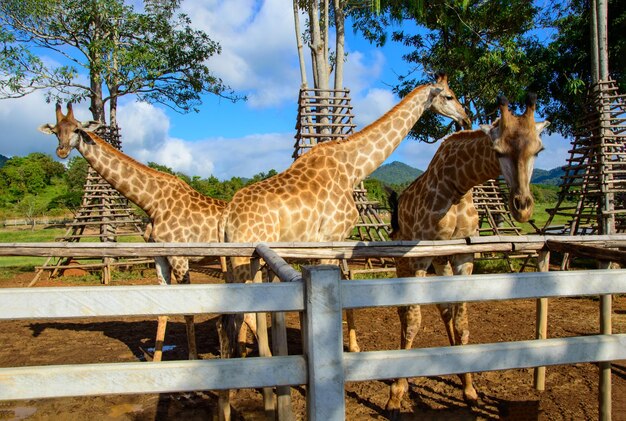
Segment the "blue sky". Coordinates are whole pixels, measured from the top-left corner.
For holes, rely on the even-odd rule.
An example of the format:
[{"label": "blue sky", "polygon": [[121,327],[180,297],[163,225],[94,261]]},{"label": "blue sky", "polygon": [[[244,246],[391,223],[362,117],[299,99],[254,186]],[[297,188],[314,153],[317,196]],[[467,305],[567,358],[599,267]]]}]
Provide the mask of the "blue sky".
[{"label": "blue sky", "polygon": [[[212,175],[222,179],[238,176],[247,177],[273,169],[280,172],[288,167],[292,161],[298,94],[300,83],[291,1],[279,0],[233,0],[225,1],[211,0],[197,1],[187,0],[182,2],[181,10],[190,16],[195,27],[206,32],[222,45],[222,54],[211,59],[209,63],[211,69],[238,93],[248,97],[248,101],[235,103],[212,96],[206,97],[199,113],[179,114],[169,109],[125,98],[121,102],[118,113],[124,152],[143,162],[154,161],[190,175],[205,177]],[[346,47],[348,53],[344,76],[345,86],[351,90],[357,129],[373,121],[399,101],[390,90],[397,81],[397,75],[405,74],[410,68],[402,61],[403,47],[390,42],[384,48],[375,48],[348,29]],[[34,93],[24,98],[0,101],[0,154],[9,156],[40,152],[54,154],[56,139],[37,132],[38,125],[54,121],[54,105],[46,104],[42,93]],[[426,168],[437,146],[406,139],[386,162],[399,161],[421,169]],[[546,149],[536,161],[536,168],[549,169],[565,164],[569,142],[558,135],[542,135]],[[75,107],[75,115],[83,121],[91,118],[85,102]]]}]

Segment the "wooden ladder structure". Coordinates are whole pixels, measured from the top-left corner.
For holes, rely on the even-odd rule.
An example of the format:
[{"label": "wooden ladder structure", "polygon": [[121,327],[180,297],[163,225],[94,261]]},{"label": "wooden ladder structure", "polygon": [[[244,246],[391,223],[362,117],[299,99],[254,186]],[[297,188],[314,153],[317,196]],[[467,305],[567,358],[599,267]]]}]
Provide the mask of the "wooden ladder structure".
[{"label": "wooden ladder structure", "polygon": [[[586,114],[574,139],[564,171],[556,207],[548,210],[550,217],[541,231],[548,234],[582,235],[589,234],[603,234],[604,218],[612,220],[616,233],[626,233],[626,95],[619,95],[615,81],[607,81],[599,83],[590,89],[589,98],[586,105]],[[567,217],[568,222],[561,226],[553,226],[552,221],[555,215]]]},{"label": "wooden ladder structure", "polygon": [[[540,232],[544,234],[571,235],[626,233],[626,95],[619,94],[616,82],[612,80],[598,82],[590,88],[585,106],[585,115],[575,135],[564,172],[556,206],[548,210],[549,218]],[[564,225],[556,226],[551,224],[556,215],[566,217],[567,221]],[[562,268],[567,267],[567,255],[563,260]],[[610,227],[609,232],[605,232],[606,227]]]},{"label": "wooden ladder structure", "polygon": [[[351,104],[350,93],[349,89],[333,90],[326,90],[307,88],[301,88],[299,94],[294,151],[292,156],[295,160],[317,144],[331,140],[343,139],[353,133],[356,126],[353,122],[353,108]],[[386,241],[390,239],[391,226],[380,217],[380,203],[367,199],[367,190],[362,182],[354,189],[353,194],[359,214],[359,218],[350,239],[361,241]],[[392,259],[364,259],[363,261],[351,260],[349,265],[346,260],[342,260],[342,270],[347,278],[352,279],[358,273],[391,272],[396,270]]]},{"label": "wooden ladder structure", "polygon": [[[63,236],[54,240],[60,242],[99,241],[117,242],[118,238],[126,236],[142,237],[146,224],[134,213],[128,200],[116,190],[93,169],[89,167],[85,182],[81,204],[72,221],[65,225],[67,229]],[[35,276],[28,286],[34,286],[44,272],[48,272],[50,278],[63,275],[66,270],[101,271],[103,284],[110,284],[112,268],[117,267],[152,263],[153,259],[124,259],[105,257],[101,259],[84,259],[79,256],[74,257],[49,257],[42,266],[37,267]],[[103,127],[98,130],[99,136],[121,151],[121,142],[118,128]]]}]

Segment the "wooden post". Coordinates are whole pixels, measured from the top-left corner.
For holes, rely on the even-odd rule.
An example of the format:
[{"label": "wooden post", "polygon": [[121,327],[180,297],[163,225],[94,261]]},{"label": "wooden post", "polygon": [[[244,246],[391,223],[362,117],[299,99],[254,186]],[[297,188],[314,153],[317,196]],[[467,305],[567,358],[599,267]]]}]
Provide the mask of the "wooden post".
[{"label": "wooden post", "polygon": [[[547,339],[548,298],[539,298],[536,302],[536,339]],[[545,380],[546,366],[534,368],[534,385],[535,389],[541,391],[545,390]],[[541,272],[549,272],[549,266],[550,252],[546,250],[542,250],[538,252],[537,262],[538,264],[538,270]]]},{"label": "wooden post", "polygon": [[[272,354],[269,345],[269,341],[267,331],[267,324],[266,313],[256,313],[257,337],[259,353],[259,356],[264,357],[270,357]],[[275,399],[273,389],[272,387],[263,388],[263,390],[265,413],[268,420],[273,420],[276,418]],[[260,269],[260,258],[252,258],[250,264],[250,268],[254,283],[262,283],[263,274]]]},{"label": "wooden post", "polygon": [[330,265],[320,265],[315,267],[309,266],[303,267],[303,276],[305,284],[306,308],[303,327],[305,332],[304,343],[304,351],[307,358],[309,377],[307,388],[307,420],[341,421],[345,420],[345,410],[343,352],[341,286],[340,281],[341,277],[339,267]]},{"label": "wooden post", "polygon": [[[288,355],[288,345],[286,327],[285,314],[282,312],[272,312],[272,318],[271,329],[273,350],[275,355],[282,356]],[[291,421],[295,420],[291,403],[291,388],[287,386],[281,386],[276,388],[278,421]],[[272,272],[270,276],[272,282],[280,282],[280,278]]]},{"label": "wooden post", "polygon": [[[599,362],[599,419],[602,421],[610,421],[612,416],[612,396],[611,373],[611,362]],[[612,295],[600,295],[600,333],[604,335],[608,335],[612,334],[612,325],[611,321],[612,305]],[[598,264],[600,269],[610,269],[612,263],[608,261],[602,261]]]}]

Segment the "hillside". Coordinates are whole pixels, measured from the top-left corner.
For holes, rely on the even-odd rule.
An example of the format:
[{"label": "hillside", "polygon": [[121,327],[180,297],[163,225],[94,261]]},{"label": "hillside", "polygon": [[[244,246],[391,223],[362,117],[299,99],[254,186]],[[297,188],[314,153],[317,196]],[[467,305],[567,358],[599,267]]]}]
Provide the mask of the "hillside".
[{"label": "hillside", "polygon": [[5,156],[0,154],[0,168],[4,166],[5,163],[9,158]]},{"label": "hillside", "polygon": [[531,181],[534,184],[538,184],[553,185],[558,186],[561,182],[561,176],[565,173],[561,167],[558,167],[550,170],[535,169]]},{"label": "hillside", "polygon": [[423,173],[423,171],[397,161],[391,162],[393,163],[383,165],[374,171],[369,178],[376,179],[386,184],[396,184],[400,185],[412,182],[416,178]]},{"label": "hillside", "polygon": [[[423,171],[398,161],[395,161],[389,164],[384,164],[372,173],[369,178],[378,180],[388,185],[393,184],[400,185],[412,182],[416,178],[423,173]],[[551,170],[535,169],[533,173],[532,184],[541,184],[558,186],[561,181],[561,176],[565,173],[560,166]]]}]

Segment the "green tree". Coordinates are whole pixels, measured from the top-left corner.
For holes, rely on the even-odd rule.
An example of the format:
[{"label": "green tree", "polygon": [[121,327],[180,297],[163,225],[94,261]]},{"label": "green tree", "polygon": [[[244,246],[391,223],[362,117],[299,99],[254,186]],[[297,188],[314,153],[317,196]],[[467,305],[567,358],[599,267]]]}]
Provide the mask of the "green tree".
[{"label": "green tree", "polygon": [[175,175],[175,173],[171,168],[164,165],[149,161],[147,165],[149,167],[156,170],[173,175]]},{"label": "green tree", "polygon": [[36,222],[36,217],[42,216],[46,209],[46,205],[45,201],[31,194],[27,194],[21,199],[17,205],[17,209],[21,216],[26,219],[27,223],[31,226],[31,230],[34,230]]},{"label": "green tree", "polygon": [[67,170],[65,174],[65,180],[69,190],[72,191],[78,191],[82,192],[83,190],[88,172],[89,166],[88,162],[81,156],[76,156],[69,159]]},{"label": "green tree", "polygon": [[[573,135],[584,112],[582,108],[588,88],[592,81],[590,51],[590,15],[589,2],[582,0],[569,0],[563,9],[557,12],[552,23],[556,30],[554,38],[545,49],[543,55],[550,66],[545,78],[547,96],[551,99],[545,109],[553,129],[566,135]],[[626,2],[618,0],[608,0],[609,70],[612,78],[617,81],[621,93],[626,92],[626,21]]]},{"label": "green tree", "polygon": [[[538,3],[521,0],[508,0],[503,2],[449,1],[381,0],[381,13],[377,15],[365,9],[353,9],[352,14],[355,29],[361,31],[370,41],[381,45],[391,40],[413,48],[404,58],[418,70],[429,72],[444,70],[450,75],[450,85],[465,104],[475,112],[474,119],[480,123],[488,121],[495,109],[494,100],[498,94],[504,94],[513,102],[521,103],[527,90],[537,91],[540,109],[552,123],[549,130],[572,136],[583,114],[582,105],[591,82],[589,11],[589,2],[585,0],[573,0],[549,3],[542,7]],[[618,83],[622,92],[626,89],[626,37],[626,2],[619,0],[608,0],[609,68],[611,75]],[[435,115],[424,115],[412,132],[413,136],[422,140],[441,137],[447,131]],[[399,76],[396,90],[401,96],[423,81],[412,73]],[[403,29],[389,31],[393,22],[414,21],[418,28],[414,31]]]},{"label": "green tree", "polygon": [[[545,71],[546,64],[538,60],[535,51],[539,45],[539,41],[533,32],[535,20],[540,11],[533,3],[525,0],[511,0],[503,2],[461,1],[442,2],[438,1],[423,2],[395,0],[381,0],[381,14],[377,15],[363,9],[356,9],[353,14],[354,28],[362,32],[370,41],[380,45],[388,41],[388,29],[393,22],[414,21],[417,25],[417,30],[401,29],[392,31],[391,40],[412,48],[403,58],[419,71],[400,76],[395,89],[402,97],[416,86],[431,81],[420,76],[442,70],[448,73],[451,87],[463,103],[474,112],[474,120],[480,123],[489,121],[494,115],[496,96],[503,93],[512,101],[522,101],[527,89],[537,88],[536,75]],[[436,139],[446,134],[449,128],[443,125],[440,117],[430,113],[422,117],[411,133],[420,140]]]},{"label": "green tree", "polygon": [[[89,98],[91,102],[90,109],[95,120],[105,122],[105,104],[109,102],[110,124],[116,124],[117,102],[119,97],[132,94],[141,100],[164,104],[183,113],[198,109],[202,94],[211,93],[237,99],[227,86],[211,72],[206,63],[214,55],[220,53],[220,45],[203,32],[192,28],[188,16],[176,13],[181,0],[146,0],[141,13],[122,0],[3,0],[0,5],[0,96],[4,98],[21,97],[37,90],[46,90],[48,100],[63,100],[78,101]],[[86,73],[88,82],[83,82]]]},{"label": "green tree", "polygon": [[53,162],[51,158],[42,154],[36,153],[23,157],[16,157],[10,158],[0,170],[0,185],[7,194],[7,201],[14,203],[22,199],[24,195],[37,193],[50,183],[50,179],[57,174],[57,168],[50,164]]}]

